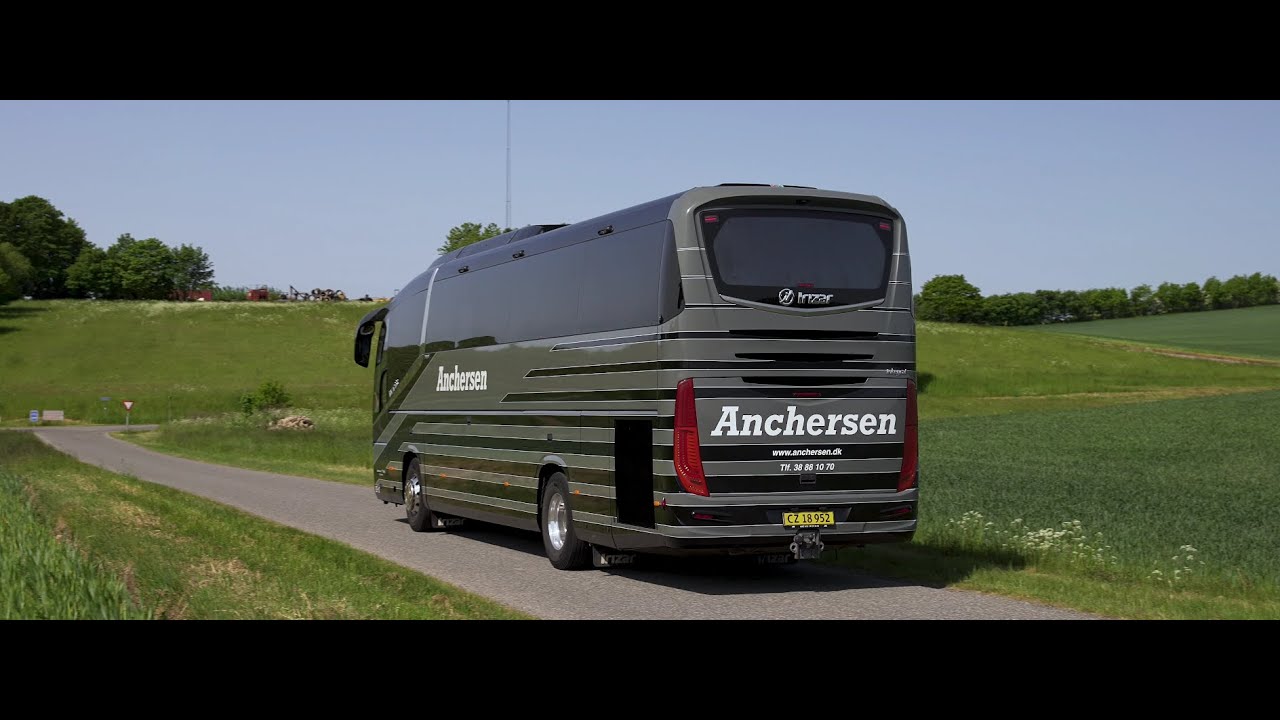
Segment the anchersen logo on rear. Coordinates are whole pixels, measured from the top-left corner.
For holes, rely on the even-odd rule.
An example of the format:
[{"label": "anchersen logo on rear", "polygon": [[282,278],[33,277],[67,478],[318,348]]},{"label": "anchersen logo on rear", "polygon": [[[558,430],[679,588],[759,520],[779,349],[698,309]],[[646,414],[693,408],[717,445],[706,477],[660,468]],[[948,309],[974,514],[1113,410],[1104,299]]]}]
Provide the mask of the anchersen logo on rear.
[{"label": "anchersen logo on rear", "polygon": [[439,368],[437,391],[454,391],[487,390],[487,371],[475,371],[459,372],[456,364],[452,372],[447,372],[443,366]]},{"label": "anchersen logo on rear", "polygon": [[796,413],[796,406],[787,406],[788,415],[776,414],[767,416],[748,414],[741,415],[741,425],[738,419],[739,406],[722,406],[722,415],[714,430],[710,434],[714,436],[746,436],[849,435],[896,434],[896,414],[817,414],[807,415]]}]

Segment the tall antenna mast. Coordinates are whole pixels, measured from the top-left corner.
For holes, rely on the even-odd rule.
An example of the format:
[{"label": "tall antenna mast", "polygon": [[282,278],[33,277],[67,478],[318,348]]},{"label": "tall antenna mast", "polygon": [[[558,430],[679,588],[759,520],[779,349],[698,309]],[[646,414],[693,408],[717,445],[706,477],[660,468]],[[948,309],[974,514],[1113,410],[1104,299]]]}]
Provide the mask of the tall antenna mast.
[{"label": "tall antenna mast", "polygon": [[507,100],[507,136],[506,159],[506,215],[504,228],[511,228],[511,160],[511,101]]}]

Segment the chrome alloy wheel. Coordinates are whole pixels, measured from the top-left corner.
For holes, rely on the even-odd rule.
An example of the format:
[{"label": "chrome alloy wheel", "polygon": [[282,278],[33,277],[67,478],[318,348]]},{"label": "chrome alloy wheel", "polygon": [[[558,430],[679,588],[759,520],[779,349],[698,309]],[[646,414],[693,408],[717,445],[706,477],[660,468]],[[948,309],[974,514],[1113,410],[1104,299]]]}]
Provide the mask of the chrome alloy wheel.
[{"label": "chrome alloy wheel", "polygon": [[414,473],[408,479],[405,496],[408,511],[410,515],[417,515],[422,509],[422,492],[420,479],[418,474]]},{"label": "chrome alloy wheel", "polygon": [[564,499],[560,493],[556,492],[552,496],[549,502],[546,520],[549,538],[554,549],[558,551],[565,545],[567,533],[567,508]]}]

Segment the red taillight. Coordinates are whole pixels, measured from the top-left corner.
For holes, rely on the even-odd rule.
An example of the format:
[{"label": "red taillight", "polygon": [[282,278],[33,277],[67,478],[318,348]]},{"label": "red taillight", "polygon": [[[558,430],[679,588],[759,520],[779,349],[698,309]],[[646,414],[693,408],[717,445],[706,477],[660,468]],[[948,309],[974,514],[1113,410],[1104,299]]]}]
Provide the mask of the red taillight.
[{"label": "red taillight", "polygon": [[897,490],[901,492],[916,486],[918,478],[918,434],[916,384],[912,381],[908,381],[903,458]]},{"label": "red taillight", "polygon": [[687,378],[678,382],[677,389],[674,427],[674,462],[677,476],[682,487],[688,492],[703,496],[709,495],[700,455],[700,447],[693,382],[692,378]]}]

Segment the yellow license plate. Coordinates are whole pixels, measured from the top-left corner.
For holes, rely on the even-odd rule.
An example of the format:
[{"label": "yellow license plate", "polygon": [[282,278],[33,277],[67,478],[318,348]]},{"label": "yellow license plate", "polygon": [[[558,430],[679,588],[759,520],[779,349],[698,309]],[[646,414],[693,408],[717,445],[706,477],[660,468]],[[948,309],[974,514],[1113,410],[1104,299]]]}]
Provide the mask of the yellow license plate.
[{"label": "yellow license plate", "polygon": [[834,512],[830,511],[806,511],[804,512],[784,512],[783,517],[783,525],[789,527],[826,527],[835,525]]}]

